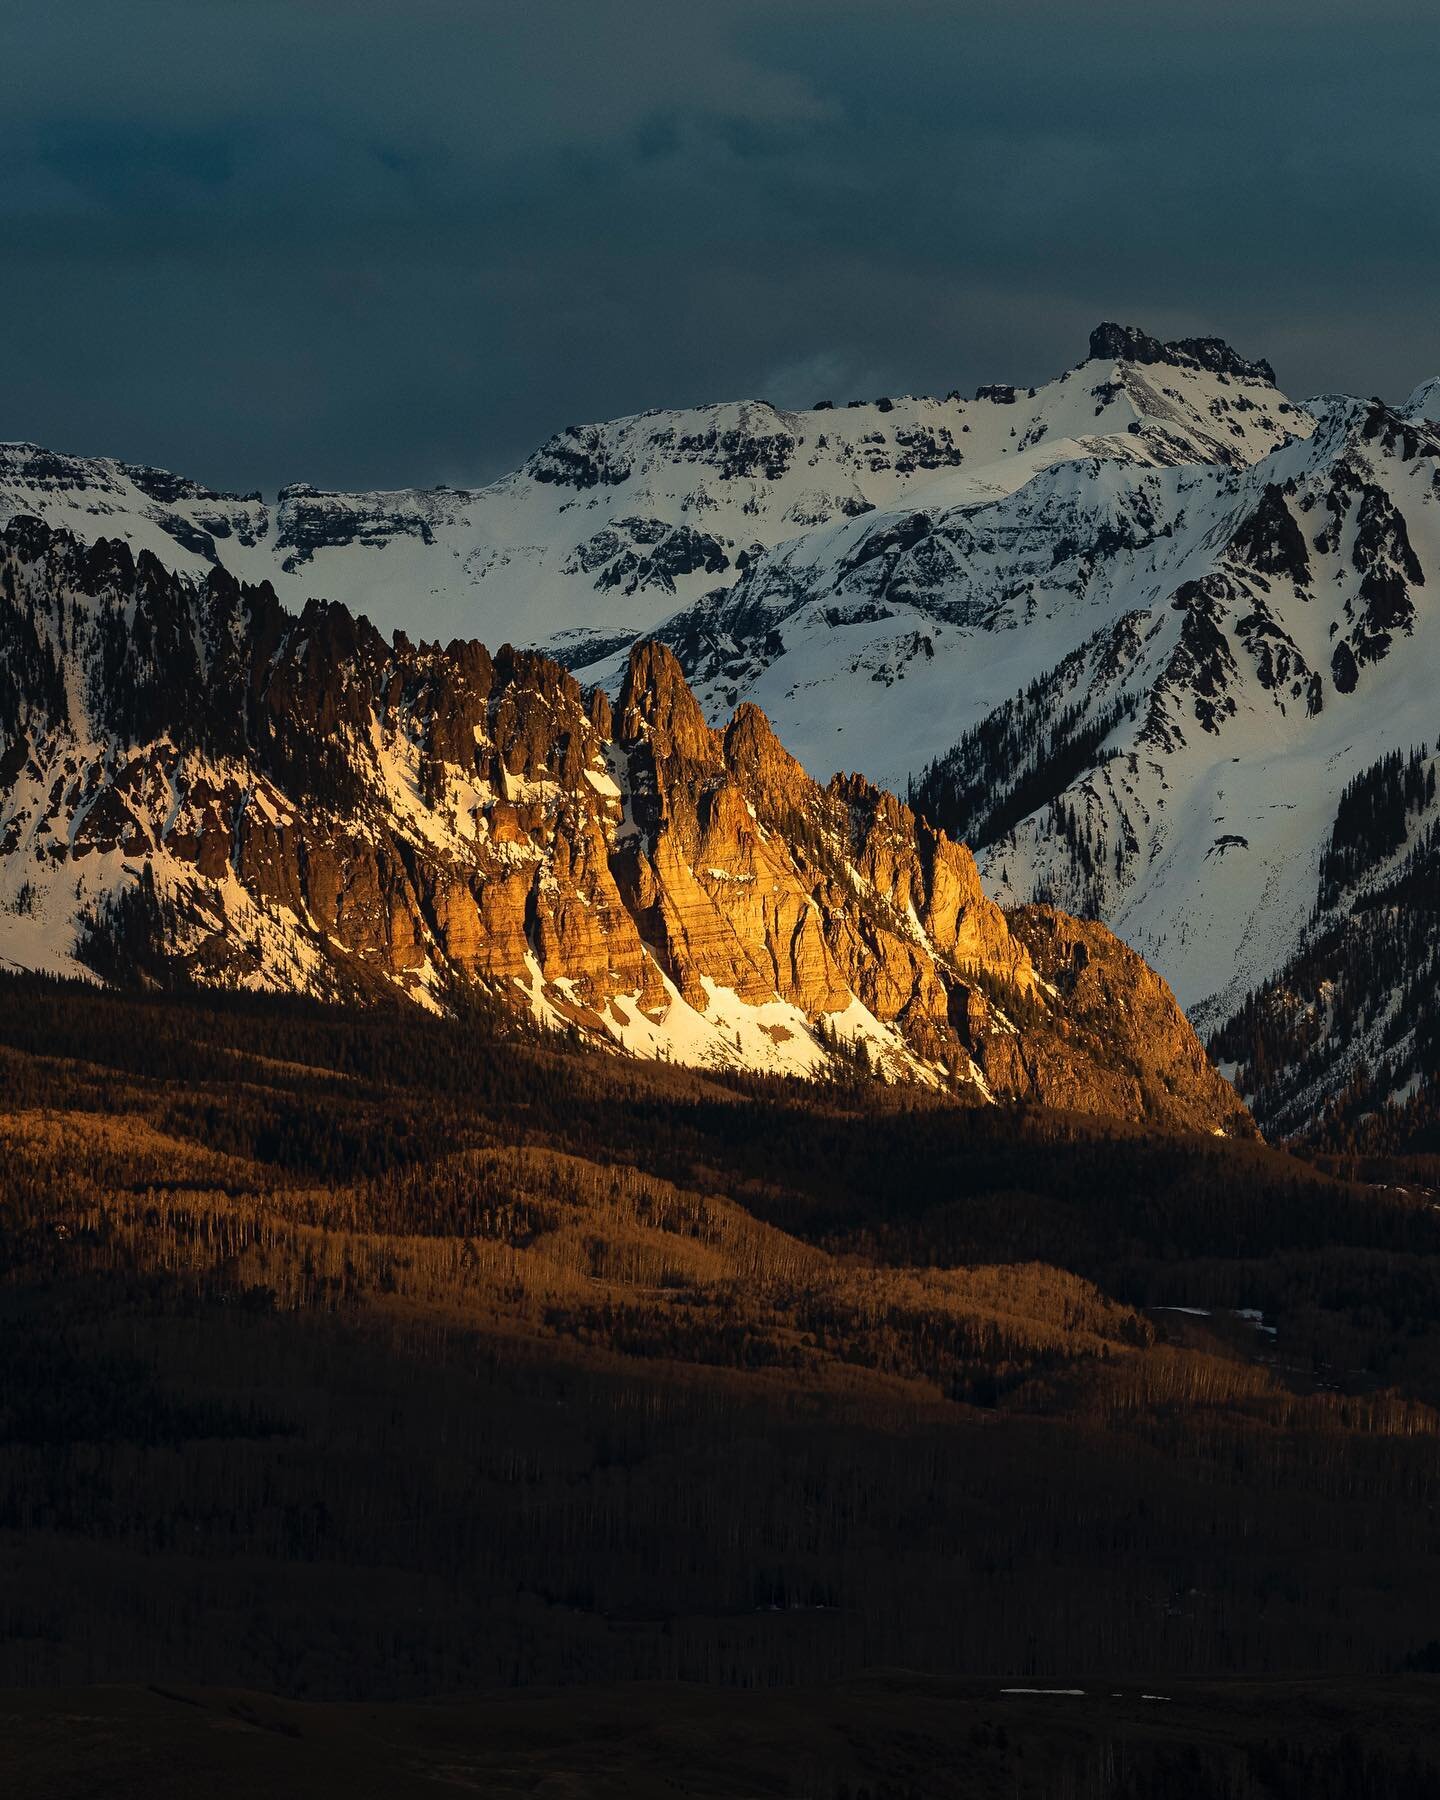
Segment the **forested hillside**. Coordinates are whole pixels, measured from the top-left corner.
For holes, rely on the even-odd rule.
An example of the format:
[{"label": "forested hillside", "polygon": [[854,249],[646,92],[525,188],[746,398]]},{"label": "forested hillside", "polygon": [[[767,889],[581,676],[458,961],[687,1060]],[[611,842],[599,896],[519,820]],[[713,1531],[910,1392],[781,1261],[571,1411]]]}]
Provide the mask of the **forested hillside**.
[{"label": "forested hillside", "polygon": [[506,1684],[645,1677],[759,1685],[825,1680],[880,1666],[1012,1676],[1394,1670],[1434,1654],[1435,1504],[1440,1495],[1440,1215],[1427,1192],[1351,1185],[1258,1144],[1170,1136],[1013,1107],[964,1110],[918,1091],[701,1073],[586,1054],[483,1017],[439,1022],[402,1007],[354,1015],[276,998],[131,998],[26,977],[0,988],[0,1684],[142,1680],[242,1684],[308,1698],[391,1697]]}]

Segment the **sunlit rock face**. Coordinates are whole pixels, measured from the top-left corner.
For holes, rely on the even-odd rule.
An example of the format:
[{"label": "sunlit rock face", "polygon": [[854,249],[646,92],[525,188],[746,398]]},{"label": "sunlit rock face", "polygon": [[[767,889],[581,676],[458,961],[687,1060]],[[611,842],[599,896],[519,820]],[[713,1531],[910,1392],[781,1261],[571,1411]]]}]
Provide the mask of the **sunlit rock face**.
[{"label": "sunlit rock face", "polygon": [[977,1100],[1022,1099],[1213,1129],[1249,1130],[1244,1109],[1209,1067],[1164,985],[1102,929],[1046,913],[1008,918],[983,892],[971,853],[861,776],[816,783],[780,744],[760,710],[743,705],[723,731],[708,723],[671,649],[651,642],[633,649],[615,704],[536,651],[389,641],[341,606],[313,601],[298,616],[220,569],[193,580],[108,541],[89,546],[27,518],[0,536],[0,955],[19,966],[98,971],[109,979],[181,980],[450,1007],[473,985],[508,1007],[615,1047],[696,1062],[813,1074],[854,1061],[888,1078],[954,1088]]}]

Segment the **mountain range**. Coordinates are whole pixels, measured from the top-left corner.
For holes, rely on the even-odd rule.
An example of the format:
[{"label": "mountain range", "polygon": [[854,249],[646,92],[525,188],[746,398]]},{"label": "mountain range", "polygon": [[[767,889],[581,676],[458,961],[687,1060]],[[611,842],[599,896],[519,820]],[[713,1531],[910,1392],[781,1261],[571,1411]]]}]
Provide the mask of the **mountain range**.
[{"label": "mountain range", "polygon": [[[297,887],[317,805],[371,847],[396,831],[414,859],[466,866],[471,893],[499,894],[505,858],[544,864],[507,956],[484,968],[529,984],[530,1003],[645,1048],[694,1055],[647,1019],[667,982],[709,1055],[740,1032],[745,1063],[807,1064],[823,1017],[912,1075],[1038,1093],[958,1018],[983,1003],[1017,1033],[1056,982],[1036,921],[1077,949],[1101,919],[1166,977],[1268,1129],[1291,1132],[1426,1102],[1435,985],[1432,624],[1425,602],[1440,576],[1440,381],[1404,401],[1286,398],[1269,366],[1210,338],[1162,343],[1131,327],[1099,326],[1080,364],[1044,386],[781,410],[755,401],[569,428],[488,489],[232,496],[138,465],[0,446],[9,682],[0,689],[0,853],[5,859],[0,955],[25,965],[70,955],[62,923],[112,903],[116,881],[58,900],[33,867],[36,831],[140,865],[117,805],[120,751],[147,745],[146,862],[163,905],[176,829],[201,843],[214,791],[209,882],[240,882],[267,970],[283,955],[306,982],[356,979],[355,944]],[[393,901],[375,899],[367,953],[430,999],[465,960],[466,907],[453,922],[409,869],[412,962],[395,961]],[[577,865],[585,871],[559,912],[606,950],[545,963],[540,918]],[[721,911],[746,949],[716,955],[662,864],[668,855]],[[782,841],[788,915],[728,898]],[[821,913],[831,967],[778,948],[809,900]],[[237,842],[257,843],[262,820],[276,843],[272,892],[240,879]],[[936,920],[935,867],[954,863],[965,930]],[[198,967],[222,953],[192,915],[168,933]],[[657,893],[620,869],[634,842],[657,874]],[[417,619],[457,635],[448,650],[409,642]],[[1123,955],[1107,934],[1082,946],[1108,969]],[[917,956],[935,971],[943,1002],[910,967]],[[897,954],[910,972],[892,991],[883,972]],[[480,652],[476,637],[546,652]],[[622,914],[641,946],[609,944]],[[836,950],[843,915],[864,949]],[[280,944],[265,906],[291,908]],[[593,886],[603,862],[619,900]]]},{"label": "mountain range", "polygon": [[89,546],[28,517],[0,533],[0,721],[0,866],[5,873],[4,954],[20,966],[356,998],[402,995],[439,1010],[482,994],[512,1011],[640,1053],[694,1063],[811,1074],[852,1066],[990,1101],[1005,1098],[1244,1134],[1251,1125],[1159,980],[1105,929],[1041,907],[1003,911],[983,893],[971,853],[859,776],[817,785],[781,746],[758,708],[742,704],[722,733],[710,727],[666,645],[634,647],[616,705],[538,651],[390,643],[336,602],[310,602],[298,616],[218,568],[198,581],[110,539]]}]

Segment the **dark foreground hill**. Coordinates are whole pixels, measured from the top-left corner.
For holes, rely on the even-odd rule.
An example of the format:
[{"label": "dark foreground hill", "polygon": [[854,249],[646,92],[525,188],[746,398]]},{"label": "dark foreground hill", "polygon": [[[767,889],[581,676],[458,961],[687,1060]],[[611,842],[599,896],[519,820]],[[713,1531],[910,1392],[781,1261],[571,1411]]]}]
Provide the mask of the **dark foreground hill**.
[{"label": "dark foreground hill", "polygon": [[432,1800],[438,1792],[480,1793],[501,1800],[539,1795],[614,1800],[787,1796],[807,1800],[1091,1800],[1433,1800],[1440,1790],[1435,1748],[1436,1678],[1165,1682],[1158,1692],[1134,1682],[1047,1693],[1006,1692],[1007,1684],[889,1672],[818,1688],[762,1691],[645,1683],[580,1690],[499,1691],[464,1701],[377,1706],[294,1702],[237,1690],[152,1687],[2,1694],[0,1705],[16,1795],[91,1800],[96,1794],[145,1800],[253,1800]]},{"label": "dark foreground hill", "polygon": [[717,1076],[571,1051],[480,1018],[445,1023],[404,1008],[353,1015],[294,1000],[133,998],[28,980],[0,984],[0,1686],[142,1682],[245,1686],[307,1699],[389,1699],[515,1685],[675,1679],[769,1689],[890,1667],[1019,1681],[1395,1671],[1433,1657],[1440,1555],[1440,1216],[1431,1193],[1346,1184],[1270,1148],[1012,1108],[961,1109],[917,1090]]}]

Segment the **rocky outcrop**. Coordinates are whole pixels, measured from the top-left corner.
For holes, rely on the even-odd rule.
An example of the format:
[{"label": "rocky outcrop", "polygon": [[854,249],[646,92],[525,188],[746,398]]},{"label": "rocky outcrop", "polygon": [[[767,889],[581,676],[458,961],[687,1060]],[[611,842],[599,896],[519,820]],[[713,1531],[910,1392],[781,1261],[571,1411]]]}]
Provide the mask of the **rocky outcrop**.
[{"label": "rocky outcrop", "polygon": [[1242,380],[1260,380],[1273,385],[1276,379],[1274,369],[1266,359],[1244,359],[1223,340],[1215,337],[1192,338],[1163,342],[1132,326],[1103,321],[1090,335],[1089,360],[1115,361],[1198,369]]},{"label": "rocky outcrop", "polygon": [[711,728],[667,646],[636,645],[615,706],[535,651],[390,642],[339,606],[313,601],[298,618],[219,571],[190,583],[110,545],[86,549],[32,521],[0,535],[0,643],[21,647],[0,697],[0,874],[14,927],[0,939],[59,965],[104,939],[111,973],[127,938],[149,933],[144,969],[162,966],[197,980],[355,995],[394,991],[445,1006],[455,984],[478,982],[513,1007],[647,1053],[812,1072],[838,1059],[969,1093],[1201,1126],[1245,1129],[1243,1110],[1209,1067],[1162,984],[1104,930],[1051,914],[1014,923],[983,893],[970,852],[858,775],[812,781],[753,706],[741,706],[723,731]]},{"label": "rocky outcrop", "polygon": [[1144,961],[1103,926],[1041,906],[1029,906],[1008,915],[1014,934],[1030,953],[1041,980],[1058,998],[1064,1022],[1065,1055],[1056,1057],[1054,1044],[1011,1040],[1016,1065],[1005,1084],[1010,1092],[1024,1092],[1027,1077],[1034,1082],[1033,1095],[1046,1104],[1133,1118],[1163,1115],[1190,1127],[1250,1135],[1253,1127],[1233,1088],[1211,1064],[1167,984]]}]

